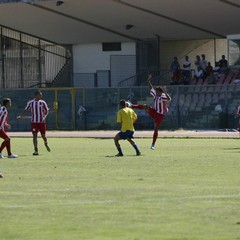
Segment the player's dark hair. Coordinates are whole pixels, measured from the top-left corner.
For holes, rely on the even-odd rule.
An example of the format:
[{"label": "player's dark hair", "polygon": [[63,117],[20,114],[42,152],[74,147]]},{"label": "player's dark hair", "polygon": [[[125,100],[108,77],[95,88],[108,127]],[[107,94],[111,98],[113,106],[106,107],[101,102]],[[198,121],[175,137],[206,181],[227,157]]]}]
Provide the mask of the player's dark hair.
[{"label": "player's dark hair", "polygon": [[39,90],[35,92],[35,96],[40,95],[38,94],[42,94],[43,93]]},{"label": "player's dark hair", "polygon": [[159,86],[155,88],[155,90],[159,90],[159,91],[163,92],[163,87]]},{"label": "player's dark hair", "polygon": [[121,108],[122,107],[125,107],[126,105],[126,101],[123,99],[121,99],[119,104]]},{"label": "player's dark hair", "polygon": [[11,99],[9,98],[4,98],[3,103],[2,102],[3,106],[6,106],[10,101],[11,103]]}]

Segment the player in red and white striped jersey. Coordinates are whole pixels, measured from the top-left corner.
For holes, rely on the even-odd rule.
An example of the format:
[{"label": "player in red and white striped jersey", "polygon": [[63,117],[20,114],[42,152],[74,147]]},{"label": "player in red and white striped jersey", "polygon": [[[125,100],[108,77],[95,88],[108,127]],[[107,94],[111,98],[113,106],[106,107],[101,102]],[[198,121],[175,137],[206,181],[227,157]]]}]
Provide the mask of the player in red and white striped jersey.
[{"label": "player in red and white striped jersey", "polygon": [[238,106],[236,113],[236,117],[238,117],[239,119],[237,130],[239,131],[239,135],[240,135],[240,106]]},{"label": "player in red and white striped jersey", "polygon": [[46,119],[49,112],[49,109],[46,102],[42,99],[42,93],[41,91],[37,91],[36,93],[35,91],[35,98],[29,101],[22,114],[17,117],[17,119],[20,119],[27,111],[31,110],[32,117],[31,118],[31,124],[33,137],[34,151],[33,155],[38,155],[38,142],[37,140],[38,132],[40,132],[46,148],[50,153],[50,148],[49,148],[46,136]]},{"label": "player in red and white striped jersey", "polygon": [[10,138],[5,131],[5,127],[9,129],[12,127],[8,124],[8,110],[11,106],[11,99],[9,98],[5,98],[3,101],[3,106],[0,107],[0,137],[5,140],[1,143],[0,150],[0,158],[4,158],[3,154],[2,153],[3,149],[6,147],[8,155],[8,158],[17,158],[18,156],[14,154],[12,154],[11,149]]},{"label": "player in red and white striped jersey", "polygon": [[160,126],[163,120],[164,115],[168,112],[168,108],[167,104],[171,99],[171,98],[163,87],[158,87],[154,88],[151,82],[151,80],[152,76],[150,74],[148,77],[148,84],[150,89],[150,93],[153,97],[153,105],[152,107],[145,105],[147,104],[142,105],[138,104],[131,104],[132,108],[141,109],[145,109],[152,118],[153,118],[154,122],[154,130],[152,142],[151,149],[154,150],[156,141],[158,136],[158,129]]}]

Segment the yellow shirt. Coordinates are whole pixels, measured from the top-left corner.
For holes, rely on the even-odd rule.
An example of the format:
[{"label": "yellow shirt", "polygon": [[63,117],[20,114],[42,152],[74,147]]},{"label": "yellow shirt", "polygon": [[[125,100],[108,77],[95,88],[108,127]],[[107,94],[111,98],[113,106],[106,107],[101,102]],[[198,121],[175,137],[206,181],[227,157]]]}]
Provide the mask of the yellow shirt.
[{"label": "yellow shirt", "polygon": [[121,131],[124,132],[128,130],[130,131],[134,131],[134,127],[133,125],[134,123],[137,119],[137,114],[130,108],[126,107],[119,110],[117,116],[117,122],[122,124]]}]

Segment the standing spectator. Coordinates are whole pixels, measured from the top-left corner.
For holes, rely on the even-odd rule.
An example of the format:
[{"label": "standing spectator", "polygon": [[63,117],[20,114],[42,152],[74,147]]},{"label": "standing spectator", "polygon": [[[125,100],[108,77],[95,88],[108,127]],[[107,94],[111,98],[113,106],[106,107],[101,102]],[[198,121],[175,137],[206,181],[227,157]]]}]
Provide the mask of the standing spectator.
[{"label": "standing spectator", "polygon": [[201,59],[199,55],[197,55],[196,58],[195,63],[194,61],[195,66],[194,70],[195,70],[199,67],[197,66],[201,66],[200,61],[201,63]]},{"label": "standing spectator", "polygon": [[206,70],[208,63],[205,57],[205,54],[200,55],[202,56],[202,60],[201,58],[200,63],[201,68],[203,71],[203,77],[205,80],[206,76]]},{"label": "standing spectator", "polygon": [[218,64],[220,68],[224,68],[228,67],[228,62],[225,58],[225,55],[222,55],[222,57],[219,61]]},{"label": "standing spectator", "polygon": [[34,152],[33,155],[38,155],[38,142],[37,138],[38,136],[38,132],[40,132],[46,148],[49,152],[51,151],[48,145],[47,139],[46,136],[46,119],[48,115],[49,111],[49,109],[46,102],[42,99],[42,93],[41,91],[37,91],[36,93],[35,91],[35,97],[34,99],[29,101],[21,115],[20,115],[16,118],[19,119],[29,110],[31,110],[32,117],[31,120],[31,125],[33,137]]},{"label": "standing spectator", "polygon": [[236,112],[236,116],[234,117],[239,118],[238,123],[237,129],[239,133],[239,137],[240,135],[240,105],[239,105]]},{"label": "standing spectator", "polygon": [[200,64],[197,68],[196,70],[195,68],[194,78],[195,76],[196,81],[200,80],[198,79],[203,79],[204,74],[203,73],[203,69],[202,71]]},{"label": "standing spectator", "polygon": [[178,84],[179,82],[181,71],[179,63],[177,57],[174,57],[173,62],[171,64],[170,68],[172,72],[172,77],[173,83],[171,84]]},{"label": "standing spectator", "polygon": [[150,107],[145,104],[144,105],[136,104],[131,104],[130,102],[130,106],[137,109],[146,110],[151,117],[153,118],[154,122],[154,131],[152,140],[151,149],[153,150],[155,149],[155,145],[158,135],[158,129],[160,126],[163,120],[164,116],[168,111],[167,102],[171,100],[171,98],[163,87],[158,87],[154,88],[151,82],[151,80],[152,76],[150,74],[148,77],[148,83],[150,91],[150,93],[153,97],[153,107]]},{"label": "standing spectator", "polygon": [[222,73],[226,75],[228,74],[228,62],[225,58],[225,55],[222,55],[222,58],[219,60],[218,65],[220,69],[219,68],[219,73]]},{"label": "standing spectator", "polygon": [[3,149],[6,147],[8,155],[8,158],[17,158],[18,156],[14,154],[12,154],[11,150],[10,137],[6,134],[5,129],[5,127],[9,129],[12,127],[7,123],[8,119],[8,110],[11,106],[11,99],[9,98],[5,98],[3,101],[3,106],[0,107],[0,137],[5,140],[1,143],[0,150],[0,158],[4,158],[3,154],[2,153]]},{"label": "standing spectator", "polygon": [[137,115],[131,108],[127,107],[127,105],[126,101],[122,99],[121,101],[120,99],[120,109],[117,114],[117,122],[121,124],[121,131],[115,135],[114,140],[115,145],[118,151],[117,157],[123,156],[123,153],[121,147],[119,143],[119,140],[125,140],[126,140],[126,138],[136,151],[136,155],[138,156],[141,154],[134,140],[134,136],[133,138],[134,132],[134,123],[135,123],[137,119]]},{"label": "standing spectator", "polygon": [[189,84],[191,77],[191,61],[190,61],[188,56],[185,56],[185,61],[183,63],[183,69],[182,74],[183,72],[184,82],[185,84]]}]

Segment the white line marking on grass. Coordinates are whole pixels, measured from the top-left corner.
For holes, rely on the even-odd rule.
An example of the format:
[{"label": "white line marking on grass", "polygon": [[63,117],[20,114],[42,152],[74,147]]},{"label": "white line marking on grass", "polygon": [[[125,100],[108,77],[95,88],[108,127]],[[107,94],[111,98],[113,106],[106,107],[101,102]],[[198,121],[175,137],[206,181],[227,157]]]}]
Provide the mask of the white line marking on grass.
[{"label": "white line marking on grass", "polygon": [[165,202],[170,201],[174,202],[174,201],[191,200],[207,200],[220,199],[224,198],[225,199],[236,198],[240,198],[240,192],[239,194],[221,195],[205,195],[199,196],[179,197],[160,198],[155,198],[147,199],[144,201],[153,202]]},{"label": "white line marking on grass", "polygon": [[11,205],[3,207],[1,208],[9,209],[26,208],[45,208],[51,206],[67,206],[80,205],[93,204],[97,204],[101,205],[116,203],[116,201],[110,200],[104,200],[102,201],[86,201],[68,202],[69,201],[59,203],[53,202],[50,203],[48,202],[37,204],[19,205]]}]

